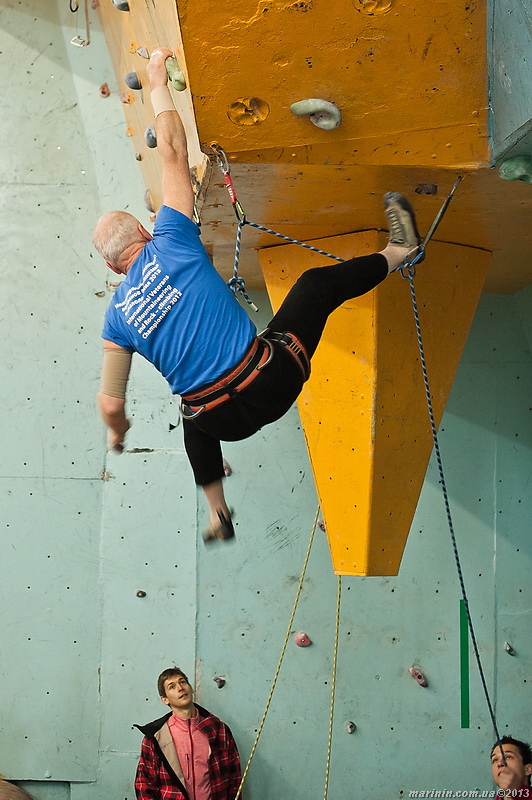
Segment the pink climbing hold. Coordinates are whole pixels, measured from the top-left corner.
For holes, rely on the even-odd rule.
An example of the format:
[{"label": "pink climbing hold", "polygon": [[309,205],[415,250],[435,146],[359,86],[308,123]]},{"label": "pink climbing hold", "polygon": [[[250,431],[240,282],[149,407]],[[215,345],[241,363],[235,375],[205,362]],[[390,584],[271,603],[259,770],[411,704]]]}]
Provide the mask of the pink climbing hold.
[{"label": "pink climbing hold", "polygon": [[300,647],[304,647],[311,646],[312,642],[306,633],[302,632],[294,634],[294,640],[296,644]]},{"label": "pink climbing hold", "polygon": [[409,669],[409,672],[413,678],[417,681],[420,686],[424,687],[428,687],[428,683],[422,671],[417,668],[413,667]]}]

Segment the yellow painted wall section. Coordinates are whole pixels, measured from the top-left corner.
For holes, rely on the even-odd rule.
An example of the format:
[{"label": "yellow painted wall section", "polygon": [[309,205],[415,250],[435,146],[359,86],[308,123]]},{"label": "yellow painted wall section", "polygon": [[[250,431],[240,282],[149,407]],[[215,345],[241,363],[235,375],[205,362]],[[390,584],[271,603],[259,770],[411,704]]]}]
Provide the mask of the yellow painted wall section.
[{"label": "yellow painted wall section", "polygon": [[[312,374],[300,397],[299,408],[328,537],[335,573],[353,575],[397,575],[433,445],[408,282],[395,273],[370,293],[347,303],[331,315],[313,361]],[[419,268],[415,284],[435,416],[440,421],[483,284],[490,255],[483,251],[442,243],[432,243],[429,258]],[[323,263],[323,257],[292,245],[263,250],[259,254],[272,304],[276,310],[294,281],[307,268]],[[364,232],[313,243],[346,258],[379,250],[385,243],[378,232]]]},{"label": "yellow painted wall section", "polygon": [[[238,0],[228,3],[205,0],[179,0],[178,12],[200,139],[204,143],[214,140],[243,161],[345,164],[462,166],[487,163],[486,2],[458,2],[454,0],[307,0]],[[308,98],[319,98],[334,103],[342,112],[342,124],[335,130],[322,130],[289,110],[292,103]]]}]

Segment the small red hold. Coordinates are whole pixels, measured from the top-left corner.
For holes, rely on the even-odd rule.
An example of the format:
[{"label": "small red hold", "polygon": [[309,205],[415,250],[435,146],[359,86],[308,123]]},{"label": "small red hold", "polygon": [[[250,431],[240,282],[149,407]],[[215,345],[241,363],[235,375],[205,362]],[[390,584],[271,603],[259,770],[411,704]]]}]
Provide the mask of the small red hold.
[{"label": "small red hold", "polygon": [[311,646],[312,642],[306,633],[302,632],[294,634],[294,640],[296,644],[300,647],[306,647]]},{"label": "small red hold", "polygon": [[417,668],[413,667],[409,668],[409,672],[413,678],[417,681],[420,686],[424,687],[428,687],[428,683],[422,671]]},{"label": "small red hold", "polygon": [[100,87],[99,89],[99,93],[101,97],[109,97],[111,93],[110,89],[107,83],[103,83]]},{"label": "small red hold", "polygon": [[223,460],[223,465],[224,473],[226,477],[230,477],[232,474],[232,469],[228,462],[224,459]]}]

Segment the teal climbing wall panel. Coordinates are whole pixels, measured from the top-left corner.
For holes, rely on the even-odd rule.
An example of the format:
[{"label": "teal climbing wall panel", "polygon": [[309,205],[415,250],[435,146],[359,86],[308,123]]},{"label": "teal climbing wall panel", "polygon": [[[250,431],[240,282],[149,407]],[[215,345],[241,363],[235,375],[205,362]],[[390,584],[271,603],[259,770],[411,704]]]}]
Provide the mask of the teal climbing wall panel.
[{"label": "teal climbing wall panel", "polygon": [[98,745],[98,722],[99,706],[98,679],[100,636],[99,625],[86,623],[99,617],[98,581],[99,563],[98,550],[101,484],[98,480],[57,478],[35,475],[30,478],[1,477],[3,527],[6,540],[2,560],[2,694],[4,708],[9,707],[9,723],[2,726],[1,739],[2,761],[0,771],[9,777],[20,779],[95,780],[97,769],[91,754]]},{"label": "teal climbing wall panel", "polygon": [[10,709],[9,719],[3,718],[0,747],[2,757],[1,772],[13,778],[43,780],[95,780],[98,770],[92,754],[98,743],[99,715],[98,675],[100,627],[86,621],[98,619],[99,523],[101,512],[101,434],[96,425],[91,392],[97,367],[93,341],[99,327],[94,315],[100,304],[95,292],[102,287],[86,256],[91,238],[86,228],[86,217],[97,212],[98,204],[93,196],[94,174],[79,121],[65,48],[57,39],[58,19],[54,4],[46,4],[37,14],[37,4],[7,4],[2,5],[0,33],[4,89],[0,131],[4,144],[1,156],[1,212],[4,225],[2,281],[3,312],[0,323],[4,352],[2,363],[1,467],[0,479],[3,544],[1,595],[2,617],[2,706]]},{"label": "teal climbing wall panel", "polygon": [[522,154],[532,156],[532,96],[530,90],[530,77],[532,69],[532,9],[529,0],[506,0],[502,2],[495,0],[488,0],[488,42],[492,153],[494,160]]}]

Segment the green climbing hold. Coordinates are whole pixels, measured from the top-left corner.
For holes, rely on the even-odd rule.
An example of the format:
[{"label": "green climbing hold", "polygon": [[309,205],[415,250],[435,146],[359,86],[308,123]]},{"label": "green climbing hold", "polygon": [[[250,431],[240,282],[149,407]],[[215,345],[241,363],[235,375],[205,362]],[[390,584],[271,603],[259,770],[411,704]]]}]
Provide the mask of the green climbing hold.
[{"label": "green climbing hold", "polygon": [[186,87],[186,81],[184,76],[175,57],[168,57],[165,63],[167,73],[173,88],[177,91],[183,91]]},{"label": "green climbing hold", "polygon": [[298,116],[308,116],[314,125],[324,130],[332,130],[337,128],[341,123],[342,117],[341,112],[336,105],[326,100],[315,98],[310,98],[293,103],[290,107],[292,113]]},{"label": "green climbing hold", "polygon": [[520,155],[509,158],[502,163],[499,168],[499,176],[505,180],[512,181],[519,180],[532,185],[532,156],[526,155]]}]

